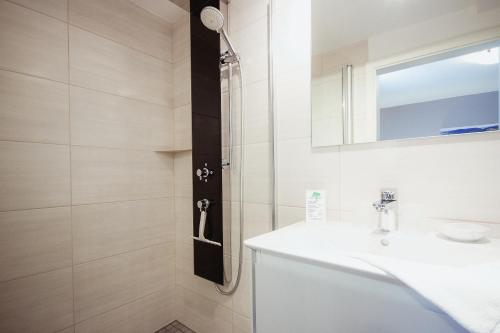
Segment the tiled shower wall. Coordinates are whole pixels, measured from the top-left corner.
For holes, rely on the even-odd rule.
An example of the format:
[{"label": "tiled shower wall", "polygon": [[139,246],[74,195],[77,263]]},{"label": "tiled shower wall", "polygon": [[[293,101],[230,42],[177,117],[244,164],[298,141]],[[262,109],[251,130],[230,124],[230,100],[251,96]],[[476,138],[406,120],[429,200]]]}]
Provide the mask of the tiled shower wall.
[{"label": "tiled shower wall", "polygon": [[[269,126],[268,104],[267,29],[267,0],[232,0],[227,7],[221,3],[221,8],[227,19],[227,27],[230,37],[241,56],[244,72],[245,141],[243,142],[245,163],[245,196],[244,201],[245,215],[245,239],[269,231],[271,227],[271,140]],[[222,296],[215,291],[214,284],[193,275],[192,220],[192,195],[191,154],[187,152],[175,154],[175,197],[177,234],[176,249],[176,318],[180,321],[199,333],[251,332],[252,307],[251,302],[251,260],[248,249],[244,251],[243,273],[240,286],[233,296]],[[232,186],[227,182],[229,170],[225,171],[224,181],[225,251],[226,261],[231,263],[234,278],[237,266],[239,227],[239,184],[238,163],[242,143],[239,139],[240,127],[235,125],[235,162],[232,173]],[[226,158],[228,150],[228,104],[227,81],[223,81],[222,103],[223,107],[223,143]],[[235,123],[239,123],[239,76],[234,77],[234,109]],[[177,73],[183,73],[183,60],[179,59],[173,69],[176,74],[175,89],[189,89],[189,85],[185,86],[178,78]],[[189,41],[179,42],[175,37],[186,38],[187,34],[177,32],[184,31],[188,27],[178,26],[174,32],[174,45],[189,44]],[[184,92],[179,91],[174,101],[177,108],[189,108],[183,101]],[[180,117],[176,121],[176,129],[183,126],[178,124]],[[227,245],[231,234],[231,250]],[[189,48],[183,52],[187,59]],[[186,83],[189,77],[188,71],[185,78]],[[227,225],[230,220],[231,226]]]},{"label": "tiled shower wall", "polygon": [[177,55],[172,52],[172,31],[168,24],[127,1],[115,0],[0,0],[0,7],[0,225],[0,332],[152,332],[174,320],[175,259],[174,182],[174,161],[171,154],[154,152],[173,148],[185,138],[174,133],[174,119],[187,116],[174,109],[173,68]]}]

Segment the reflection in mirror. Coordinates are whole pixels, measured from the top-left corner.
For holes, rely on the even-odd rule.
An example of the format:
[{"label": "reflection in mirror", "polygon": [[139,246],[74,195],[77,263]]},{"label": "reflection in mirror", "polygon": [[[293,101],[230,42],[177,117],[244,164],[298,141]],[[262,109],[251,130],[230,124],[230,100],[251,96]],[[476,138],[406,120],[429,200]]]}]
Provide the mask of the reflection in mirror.
[{"label": "reflection in mirror", "polygon": [[498,130],[499,114],[499,42],[468,48],[466,48],[383,69],[377,71],[377,108],[379,112],[379,140],[385,140],[481,132]]},{"label": "reflection in mirror", "polygon": [[[499,82],[498,51],[500,36],[500,1],[494,0],[389,0],[375,1],[311,0],[312,8],[312,103],[312,146],[324,146],[408,138],[457,134],[498,129],[498,92]],[[483,64],[485,58],[494,63]]]}]

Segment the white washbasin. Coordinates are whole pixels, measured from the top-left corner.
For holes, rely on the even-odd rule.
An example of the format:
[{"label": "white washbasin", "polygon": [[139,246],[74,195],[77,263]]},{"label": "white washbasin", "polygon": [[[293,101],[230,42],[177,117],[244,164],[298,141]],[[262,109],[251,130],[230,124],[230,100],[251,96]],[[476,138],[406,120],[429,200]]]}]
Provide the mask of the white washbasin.
[{"label": "white washbasin", "polygon": [[387,274],[371,266],[353,258],[358,254],[368,254],[384,256],[422,263],[450,266],[462,266],[500,260],[500,240],[491,239],[480,243],[459,243],[441,238],[433,234],[425,235],[417,235],[394,232],[387,235],[376,233],[371,229],[356,226],[344,223],[306,223],[302,222],[247,240],[244,244],[254,250],[270,252],[303,260],[317,262],[328,265],[341,266],[348,268],[381,275]]}]

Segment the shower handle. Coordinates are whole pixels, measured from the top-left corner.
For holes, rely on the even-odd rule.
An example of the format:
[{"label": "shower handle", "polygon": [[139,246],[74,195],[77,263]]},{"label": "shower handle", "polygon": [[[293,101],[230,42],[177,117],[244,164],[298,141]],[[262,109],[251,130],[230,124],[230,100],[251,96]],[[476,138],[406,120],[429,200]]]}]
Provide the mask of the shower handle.
[{"label": "shower handle", "polygon": [[214,245],[221,246],[222,246],[220,242],[211,241],[211,240],[205,238],[205,229],[207,216],[207,212],[210,205],[210,201],[207,199],[202,199],[197,202],[197,206],[200,210],[200,220],[199,224],[198,237],[193,236],[193,239]]},{"label": "shower handle", "polygon": [[[212,170],[208,169],[208,164],[206,163],[204,163],[204,167],[196,169],[196,175],[199,179],[201,181],[208,182],[208,177],[213,175],[216,173]],[[204,200],[206,200],[205,198]]]}]

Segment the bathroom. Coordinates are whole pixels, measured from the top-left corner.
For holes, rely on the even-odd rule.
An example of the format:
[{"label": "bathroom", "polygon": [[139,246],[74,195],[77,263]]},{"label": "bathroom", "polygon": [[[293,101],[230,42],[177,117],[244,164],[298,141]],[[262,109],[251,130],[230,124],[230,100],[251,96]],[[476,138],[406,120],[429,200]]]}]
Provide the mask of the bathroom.
[{"label": "bathroom", "polygon": [[0,332],[74,333],[106,332],[287,333],[291,332],[394,333],[500,332],[500,123],[500,2],[496,0],[358,0],[0,0]]}]

